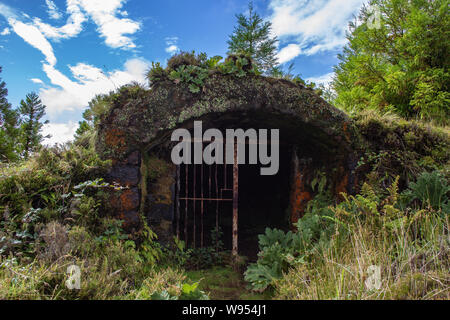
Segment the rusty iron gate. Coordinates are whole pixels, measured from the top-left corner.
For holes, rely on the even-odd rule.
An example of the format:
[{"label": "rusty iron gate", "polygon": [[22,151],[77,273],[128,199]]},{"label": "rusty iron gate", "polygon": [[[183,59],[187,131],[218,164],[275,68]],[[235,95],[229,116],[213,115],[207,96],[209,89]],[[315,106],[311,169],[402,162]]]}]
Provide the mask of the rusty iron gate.
[{"label": "rusty iron gate", "polygon": [[[203,164],[188,164],[178,165],[176,169],[176,188],[175,225],[177,238],[185,241],[186,245],[195,248],[199,242],[201,249],[205,244],[205,228],[204,223],[205,215],[215,215],[215,229],[219,230],[220,215],[219,204],[222,202],[232,202],[232,255],[237,258],[238,252],[238,174],[239,170],[237,158],[237,149],[235,146],[234,155],[234,164],[230,165],[225,164],[221,165],[214,164],[210,165]],[[191,226],[188,224],[190,218],[192,222]],[[216,238],[216,243],[220,240]],[[196,239],[199,235],[200,239]]]}]

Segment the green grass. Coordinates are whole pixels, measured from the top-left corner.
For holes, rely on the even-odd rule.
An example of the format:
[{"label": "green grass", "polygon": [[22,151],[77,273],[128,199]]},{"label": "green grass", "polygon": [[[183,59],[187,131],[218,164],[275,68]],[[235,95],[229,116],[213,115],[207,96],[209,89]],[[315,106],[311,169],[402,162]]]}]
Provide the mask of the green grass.
[{"label": "green grass", "polygon": [[209,294],[210,299],[217,300],[265,300],[271,298],[269,293],[260,294],[250,290],[247,288],[247,284],[243,279],[243,275],[240,273],[235,271],[230,267],[212,267],[214,268],[204,270],[192,271],[187,271],[187,278],[194,282],[200,281],[199,288]]}]

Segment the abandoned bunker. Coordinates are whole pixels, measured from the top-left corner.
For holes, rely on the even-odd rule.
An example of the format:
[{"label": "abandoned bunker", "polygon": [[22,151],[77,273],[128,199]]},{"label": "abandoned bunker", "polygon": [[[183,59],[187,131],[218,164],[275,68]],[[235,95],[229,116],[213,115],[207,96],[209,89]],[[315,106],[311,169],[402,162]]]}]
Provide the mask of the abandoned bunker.
[{"label": "abandoned bunker", "polygon": [[[127,188],[110,193],[108,204],[111,212],[124,221],[125,228],[130,232],[138,231],[145,223],[156,232],[160,241],[171,241],[176,235],[190,247],[200,247],[212,245],[214,235],[220,229],[225,248],[230,249],[236,244],[241,255],[256,256],[258,236],[267,227],[288,230],[303,214],[309,201],[325,189],[339,201],[340,192],[353,193],[356,185],[355,172],[358,136],[353,123],[344,113],[330,105],[304,85],[286,80],[254,75],[239,77],[214,73],[206,79],[200,92],[193,93],[187,85],[167,79],[157,82],[148,90],[135,86],[123,87],[115,98],[112,107],[100,119],[96,141],[96,149],[104,159],[112,159],[112,165],[107,177],[108,182],[115,182]],[[173,164],[171,157],[172,148],[179,142],[171,141],[172,132],[180,127],[194,133],[194,121],[201,121],[203,130],[214,128],[224,133],[226,129],[279,129],[279,171],[274,175],[260,175],[261,164]]]}]

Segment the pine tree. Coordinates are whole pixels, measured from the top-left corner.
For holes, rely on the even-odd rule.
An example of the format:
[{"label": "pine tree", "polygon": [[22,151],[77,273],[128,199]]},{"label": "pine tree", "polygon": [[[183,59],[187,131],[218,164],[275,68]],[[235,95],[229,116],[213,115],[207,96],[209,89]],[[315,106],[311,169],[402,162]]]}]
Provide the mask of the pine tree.
[{"label": "pine tree", "polygon": [[44,138],[41,133],[42,128],[44,124],[48,123],[48,121],[42,122],[40,121],[45,114],[46,105],[43,105],[39,97],[35,92],[26,95],[26,99],[21,101],[19,111],[21,118],[21,122],[20,131],[22,150],[24,158],[28,159],[29,155],[40,147],[41,143]]},{"label": "pine tree", "polygon": [[254,10],[252,1],[250,2],[248,8],[249,12],[248,17],[243,14],[236,15],[237,21],[237,26],[235,26],[234,31],[227,43],[228,43],[229,54],[245,54],[251,56],[261,72],[268,73],[278,64],[276,56],[277,49],[276,45],[278,41],[276,37],[271,37],[270,33],[272,24],[268,21],[264,22],[263,20]]},{"label": "pine tree", "polygon": [[[76,141],[83,137],[86,133],[92,131],[94,127],[94,121],[91,109],[87,109],[83,112],[82,116],[84,120],[80,121],[79,122],[79,126],[76,131],[74,136]],[[91,101],[89,104],[90,104],[91,107]]]},{"label": "pine tree", "polygon": [[[16,142],[18,130],[17,129],[17,119],[18,121],[17,113],[12,108],[10,104],[7,99],[8,90],[6,88],[6,83],[0,79],[0,162],[10,161],[14,161],[18,158],[16,150]],[[0,74],[2,70],[0,66]]]}]

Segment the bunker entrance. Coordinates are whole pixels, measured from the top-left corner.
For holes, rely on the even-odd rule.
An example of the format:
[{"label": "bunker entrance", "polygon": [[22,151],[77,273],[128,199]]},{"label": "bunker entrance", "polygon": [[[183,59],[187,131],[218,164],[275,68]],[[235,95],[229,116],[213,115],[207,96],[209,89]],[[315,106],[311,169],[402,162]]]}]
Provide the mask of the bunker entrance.
[{"label": "bunker entrance", "polygon": [[[202,164],[180,164],[177,168],[176,198],[174,232],[181,239],[191,248],[214,247],[232,251],[237,243],[237,254],[248,257],[251,262],[257,260],[258,246],[258,235],[264,232],[266,228],[277,228],[285,230],[289,229],[289,218],[288,211],[292,147],[280,144],[279,149],[279,169],[276,175],[261,175],[261,164],[214,164],[210,165]],[[246,151],[247,156],[249,150],[247,144]],[[216,230],[221,230],[219,235]]]},{"label": "bunker entrance", "polygon": [[[343,190],[340,185],[346,186],[346,172],[333,169],[346,161],[345,155],[335,141],[329,139],[325,132],[310,124],[301,122],[291,116],[282,114],[266,114],[261,112],[247,113],[232,112],[218,115],[212,114],[202,117],[203,129],[217,128],[222,134],[224,146],[223,155],[226,161],[226,129],[243,130],[254,128],[258,133],[257,145],[258,155],[257,164],[250,164],[249,155],[252,142],[246,138],[245,143],[245,162],[236,166],[232,164],[217,164],[207,165],[203,160],[198,164],[182,164],[176,167],[175,192],[172,224],[175,235],[186,242],[187,246],[192,248],[215,247],[219,239],[224,249],[248,257],[250,261],[256,260],[258,251],[258,235],[264,233],[266,228],[277,228],[287,231],[303,214],[309,201],[314,197],[315,191],[310,183],[325,175],[329,190]],[[273,175],[261,175],[261,168],[267,168],[272,165],[261,163],[259,152],[264,139],[260,139],[260,128],[279,129],[279,139],[272,140],[272,132],[269,131],[265,145],[269,157],[273,149],[272,143],[276,142],[278,147],[279,161],[278,171]],[[195,123],[190,121],[180,126],[190,132],[191,162],[194,163],[194,144],[198,139],[202,141],[203,151],[214,139],[197,138],[195,134]],[[216,238],[218,228],[221,232],[221,238]],[[172,143],[170,150],[178,143]]]}]

